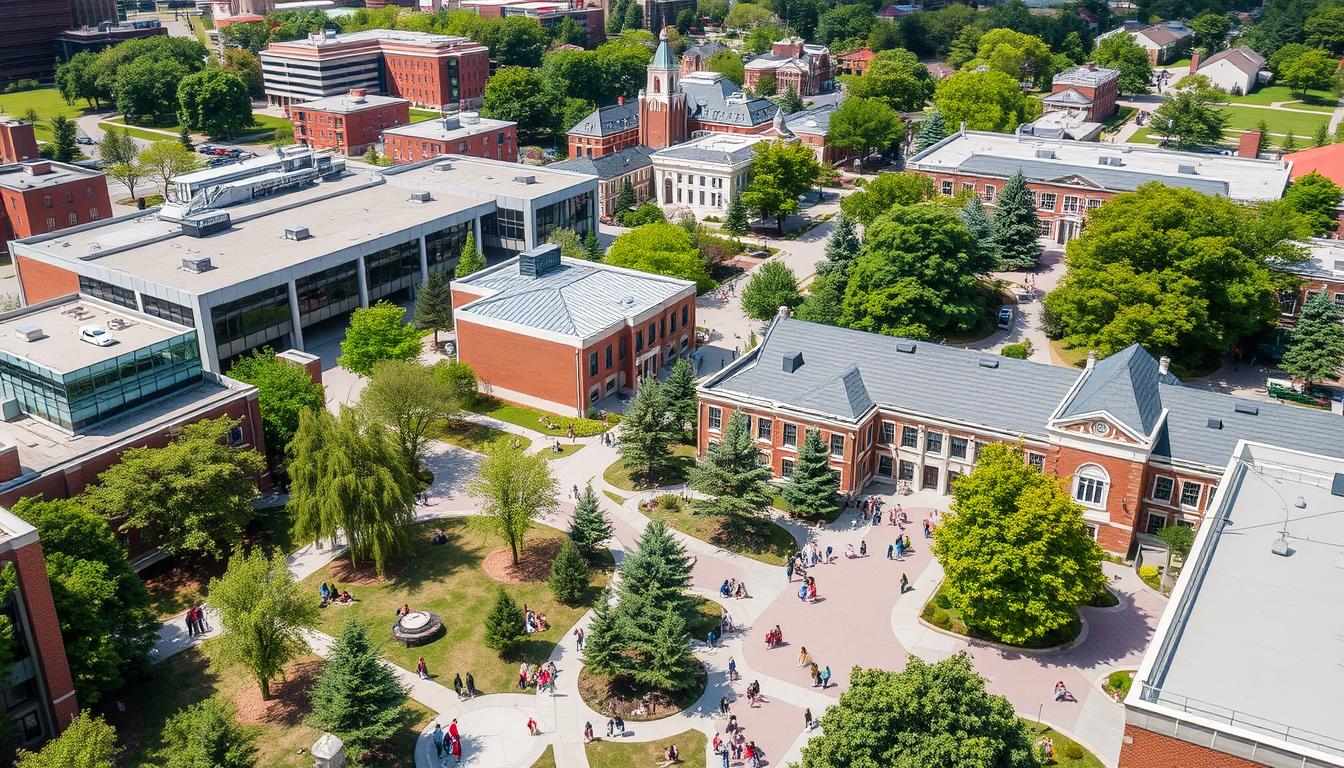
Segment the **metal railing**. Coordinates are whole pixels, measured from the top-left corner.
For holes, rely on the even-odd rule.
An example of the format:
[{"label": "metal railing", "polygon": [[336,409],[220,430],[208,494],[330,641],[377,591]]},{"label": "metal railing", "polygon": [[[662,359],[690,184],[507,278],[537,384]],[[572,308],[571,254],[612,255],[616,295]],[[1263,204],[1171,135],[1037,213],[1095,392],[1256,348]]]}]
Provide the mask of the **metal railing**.
[{"label": "metal railing", "polygon": [[1289,744],[1300,746],[1339,756],[1344,756],[1344,740],[1338,739],[1190,697],[1176,694],[1142,682],[1139,697],[1144,701],[1162,704],[1167,707],[1212,721],[1244,729],[1253,733],[1269,736]]}]

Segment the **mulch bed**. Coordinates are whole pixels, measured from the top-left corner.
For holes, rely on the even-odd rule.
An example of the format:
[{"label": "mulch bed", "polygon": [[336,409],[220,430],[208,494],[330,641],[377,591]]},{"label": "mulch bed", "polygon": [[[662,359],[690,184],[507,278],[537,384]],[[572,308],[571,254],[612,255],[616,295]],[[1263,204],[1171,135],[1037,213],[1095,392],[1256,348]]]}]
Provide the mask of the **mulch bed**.
[{"label": "mulch bed", "polygon": [[270,687],[271,699],[263,702],[259,687],[254,685],[242,689],[235,698],[238,721],[247,724],[279,724],[290,726],[300,723],[312,711],[308,693],[324,663],[321,659],[295,663],[291,666],[283,680],[272,681]]},{"label": "mulch bed", "polygon": [[558,553],[562,539],[548,538],[528,543],[520,554],[519,563],[515,565],[512,561],[512,551],[507,547],[490,553],[482,560],[481,567],[489,577],[501,583],[514,584],[546,581],[549,576],[552,562]]},{"label": "mulch bed", "polygon": [[[631,721],[648,721],[664,719],[684,710],[696,702],[705,689],[707,681],[706,674],[702,666],[697,676],[696,685],[686,692],[672,693],[646,688],[621,677],[611,678],[590,673],[586,667],[580,670],[578,684],[582,700],[599,713],[607,716],[620,715],[623,719]],[[647,695],[652,711],[640,712]]]}]

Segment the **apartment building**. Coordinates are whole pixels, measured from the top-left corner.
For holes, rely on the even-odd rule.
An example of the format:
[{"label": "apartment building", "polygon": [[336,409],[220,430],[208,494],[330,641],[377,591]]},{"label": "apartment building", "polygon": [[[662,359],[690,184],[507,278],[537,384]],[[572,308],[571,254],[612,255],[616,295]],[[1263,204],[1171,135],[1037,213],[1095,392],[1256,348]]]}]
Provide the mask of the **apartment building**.
[{"label": "apartment building", "polygon": [[348,156],[357,156],[378,145],[383,131],[410,123],[409,102],[405,99],[367,94],[364,89],[354,88],[346,95],[328,97],[292,105],[290,109],[295,141],[314,149],[329,149]]}]

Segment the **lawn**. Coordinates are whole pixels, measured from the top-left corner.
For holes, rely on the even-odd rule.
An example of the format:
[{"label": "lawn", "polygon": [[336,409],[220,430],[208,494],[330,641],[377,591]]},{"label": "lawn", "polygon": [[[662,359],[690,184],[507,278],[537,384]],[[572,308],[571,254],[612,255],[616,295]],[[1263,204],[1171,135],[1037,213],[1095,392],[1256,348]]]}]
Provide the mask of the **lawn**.
[{"label": "lawn", "polygon": [[152,130],[134,126],[118,121],[107,120],[99,122],[99,127],[106,131],[124,131],[133,137],[151,141],[177,140],[177,126],[159,128]]},{"label": "lawn", "polygon": [[1238,96],[1229,95],[1224,98],[1227,103],[1270,106],[1271,103],[1292,101],[1297,103],[1285,105],[1295,109],[1303,109],[1331,113],[1335,107],[1336,98],[1327,90],[1308,90],[1305,100],[1294,94],[1285,86],[1265,86],[1249,94]]},{"label": "lawn", "polygon": [[[1034,743],[1046,738],[1052,740],[1054,757],[1043,762],[1047,766],[1058,766],[1062,768],[1104,768],[1104,764],[1094,755],[1069,737],[1047,726],[1033,724],[1029,726],[1032,730]],[[1079,756],[1070,758],[1070,754]]]},{"label": "lawn", "polygon": [[553,746],[548,745],[542,755],[532,764],[531,768],[556,768],[556,764]]},{"label": "lawn", "polygon": [[476,413],[489,416],[509,423],[556,437],[567,437],[569,428],[573,426],[576,436],[581,437],[600,434],[619,422],[619,418],[614,416],[609,417],[608,422],[584,418],[566,417],[504,402],[490,397],[483,397],[469,409]]},{"label": "lawn", "polygon": [[52,138],[49,121],[59,113],[73,120],[85,114],[88,107],[81,102],[71,105],[66,103],[55,88],[42,88],[0,95],[0,114],[21,118],[30,107],[37,112],[38,120],[34,127],[35,136],[38,141],[49,142]]},{"label": "lawn", "polygon": [[620,740],[611,741],[598,739],[587,745],[589,768],[625,768],[655,766],[661,763],[669,744],[675,744],[680,754],[681,766],[702,766],[706,764],[707,737],[699,731],[693,729],[674,736],[651,742],[628,742]]},{"label": "lawn", "polygon": [[[378,580],[368,568],[353,573],[345,557],[304,580],[316,600],[319,583],[334,581],[351,591],[357,601],[353,606],[332,606],[322,611],[318,628],[334,635],[351,612],[367,625],[375,642],[387,658],[407,670],[414,670],[418,658],[424,655],[431,673],[441,683],[450,684],[454,674],[472,673],[478,690],[487,694],[513,689],[519,660],[542,663],[600,592],[609,577],[608,570],[595,571],[583,606],[564,606],[554,598],[546,581],[550,563],[565,533],[539,524],[527,534],[519,583],[501,584],[483,571],[482,562],[489,554],[507,548],[503,540],[480,530],[481,520],[456,519],[433,520],[417,527],[413,537],[416,556],[390,563],[387,577]],[[483,621],[502,585],[516,602],[546,615],[551,628],[526,638],[505,660],[483,644]],[[444,621],[444,632],[428,644],[409,649],[391,640],[390,631],[397,608],[405,604],[438,614]],[[428,538],[435,527],[444,531],[449,541],[445,545],[431,546]]]},{"label": "lawn", "polygon": [[1118,693],[1121,700],[1127,695],[1132,685],[1134,674],[1134,670],[1123,670],[1110,673],[1107,678],[1103,688],[1108,695],[1114,696]]},{"label": "lawn", "polygon": [[[932,625],[959,635],[1010,645],[996,638],[968,628],[962,618],[961,612],[952,605],[941,587],[925,604],[921,612],[921,618]],[[1015,646],[1030,649],[1046,649],[1068,644],[1077,638],[1082,628],[1081,621],[1075,615],[1075,620],[1070,624],[1049,634],[1037,642]]]},{"label": "lawn", "polygon": [[608,499],[619,506],[623,506],[628,499],[628,498],[604,489],[602,492]]},{"label": "lawn", "polygon": [[531,445],[531,439],[520,435],[515,435],[494,427],[460,419],[447,419],[435,436],[439,440],[450,443],[466,450],[482,454],[488,445],[503,440],[511,440],[525,452]]},{"label": "lawn", "polygon": [[607,483],[626,491],[651,490],[658,487],[673,485],[685,482],[688,471],[695,463],[696,450],[694,446],[678,443],[672,445],[670,449],[671,461],[668,467],[650,481],[646,480],[642,474],[625,467],[619,459],[604,470],[603,476]]},{"label": "lawn", "polygon": [[736,553],[771,565],[784,566],[788,556],[799,548],[789,532],[771,520],[763,517],[745,518],[729,522],[718,516],[693,514],[679,496],[664,493],[653,503],[643,507],[641,511],[651,519],[663,521],[670,527],[685,534]]},{"label": "lawn", "polygon": [[1226,129],[1232,131],[1255,130],[1261,120],[1266,121],[1270,134],[1284,134],[1293,133],[1299,141],[1299,146],[1305,144],[1304,139],[1310,139],[1319,126],[1329,123],[1329,115],[1316,115],[1246,106],[1228,106],[1220,108],[1229,118]]},{"label": "lawn", "polygon": [[[101,121],[99,125],[105,130],[126,130],[131,136],[151,141],[176,140],[180,129],[180,125],[172,124],[145,126],[139,127],[125,123],[123,119]],[[254,112],[252,125],[242,131],[239,136],[228,139],[212,138],[217,141],[236,141],[240,138],[262,134],[268,137],[274,134],[276,130],[292,130],[292,123],[288,120]]]},{"label": "lawn", "polygon": [[1117,112],[1103,123],[1103,132],[1109,133],[1114,131],[1133,117],[1137,110],[1136,108],[1122,106],[1117,108]]},{"label": "lawn", "polygon": [[553,442],[551,446],[543,449],[540,453],[546,460],[553,460],[567,457],[581,450],[584,446],[583,444],[571,443],[565,443],[562,441],[557,444]]},{"label": "lawn", "polygon": [[[272,684],[273,701],[263,708],[256,683],[241,666],[213,662],[208,655],[210,642],[203,647],[190,648],[150,669],[148,680],[129,686],[114,699],[125,704],[124,712],[106,701],[103,714],[117,729],[120,743],[126,750],[118,765],[130,768],[147,768],[162,765],[161,757],[163,725],[169,717],[182,708],[216,695],[234,704],[245,727],[255,736],[257,765],[269,768],[311,768],[312,758],[307,751],[322,733],[302,722],[310,711],[307,692],[321,666],[321,660],[311,655],[288,665],[285,681]],[[413,750],[420,731],[434,714],[414,702],[408,702],[405,722],[386,749],[386,755],[377,764],[392,766],[413,766]]]},{"label": "lawn", "polygon": [[425,120],[438,118],[442,116],[442,112],[435,110],[430,110],[415,108],[410,108],[409,115],[411,122],[419,122]]},{"label": "lawn", "polygon": [[710,630],[719,630],[722,625],[723,609],[719,603],[706,598],[695,598],[697,606],[697,614],[692,622],[687,625],[687,635],[694,640],[704,640]]},{"label": "lawn", "polygon": [[293,127],[290,120],[265,114],[260,114],[253,112],[253,125],[243,132],[243,136],[263,133],[270,137],[278,130],[288,131],[292,133]]}]

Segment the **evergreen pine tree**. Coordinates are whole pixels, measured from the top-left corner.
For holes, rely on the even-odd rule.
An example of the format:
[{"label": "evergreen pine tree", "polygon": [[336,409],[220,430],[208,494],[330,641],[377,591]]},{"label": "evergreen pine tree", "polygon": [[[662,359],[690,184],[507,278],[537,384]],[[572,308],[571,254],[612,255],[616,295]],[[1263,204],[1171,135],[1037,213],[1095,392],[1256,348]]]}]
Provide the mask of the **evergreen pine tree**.
[{"label": "evergreen pine tree", "polygon": [[785,115],[790,115],[804,109],[804,103],[795,89],[792,84],[788,84],[777,102],[780,109]]},{"label": "evergreen pine tree", "polygon": [[485,268],[486,264],[484,259],[478,250],[475,242],[473,233],[469,233],[461,251],[460,258],[455,270],[455,276],[460,279]]},{"label": "evergreen pine tree", "polygon": [[590,560],[595,560],[606,541],[610,539],[613,533],[610,523],[601,509],[598,497],[589,483],[581,493],[577,502],[569,533],[569,537],[575,544],[582,555]]},{"label": "evergreen pine tree", "polygon": [[631,593],[646,597],[656,605],[676,605],[688,619],[692,610],[690,599],[684,594],[691,584],[690,561],[685,549],[673,535],[671,529],[662,521],[654,520],[649,523],[636,541],[634,549],[623,559],[620,569],[619,596],[622,603]]},{"label": "evergreen pine tree", "polygon": [[485,618],[485,633],[482,641],[489,647],[501,653],[507,652],[525,633],[523,613],[515,602],[504,589],[500,588],[493,606]]},{"label": "evergreen pine tree", "polygon": [[614,614],[617,607],[611,589],[607,588],[594,606],[594,615],[586,633],[583,653],[585,665],[588,669],[597,674],[608,675],[616,673],[624,657],[623,651],[624,641],[618,630],[618,623]]},{"label": "evergreen pine tree", "polygon": [[1256,131],[1259,133],[1257,147],[1257,156],[1268,148],[1268,144],[1270,135],[1269,129],[1267,121],[1263,120],[1258,120]]},{"label": "evergreen pine tree", "polygon": [[1295,151],[1297,148],[1297,141],[1294,133],[1290,131],[1283,140],[1280,145],[1283,152],[1287,153]]},{"label": "evergreen pine tree", "polygon": [[681,436],[682,430],[666,400],[661,385],[652,377],[641,383],[620,424],[620,439],[618,445],[624,467],[643,474],[645,480],[651,484],[668,464],[671,458],[668,446]]},{"label": "evergreen pine tree", "polygon": [[843,276],[847,276],[850,268],[857,257],[861,244],[853,220],[842,212],[837,219],[836,224],[829,237],[825,249],[826,260],[816,265],[817,275],[822,276],[838,271]]},{"label": "evergreen pine tree", "polygon": [[437,348],[439,332],[450,330],[453,326],[453,316],[451,290],[448,282],[441,273],[432,271],[427,280],[419,286],[413,309],[414,322],[421,329],[432,329],[434,333],[434,343]]},{"label": "evergreen pine tree", "polygon": [[1322,122],[1318,126],[1313,137],[1313,147],[1321,147],[1331,143],[1331,137],[1329,132],[1327,123]]},{"label": "evergreen pine tree", "polygon": [[591,261],[601,261],[604,254],[598,237],[595,230],[589,230],[583,240],[583,247],[586,253],[586,258]]},{"label": "evergreen pine tree", "polygon": [[1291,343],[1283,357],[1279,367],[1293,376],[1311,383],[1338,377],[1344,363],[1344,315],[1338,305],[1328,297],[1327,292],[1321,291],[1306,302],[1291,335]]},{"label": "evergreen pine tree", "polygon": [[637,197],[631,180],[627,177],[622,182],[614,206],[614,211],[618,213],[624,211],[633,209],[637,204]]},{"label": "evergreen pine tree", "polygon": [[677,611],[666,608],[655,612],[659,619],[657,628],[653,634],[642,639],[637,650],[642,663],[635,667],[633,677],[639,683],[666,691],[686,690],[696,685],[700,665],[691,652],[685,621]]},{"label": "evergreen pine tree", "polygon": [[746,208],[738,194],[734,194],[730,201],[725,220],[721,228],[723,232],[737,238],[747,233],[749,226],[749,222]]},{"label": "evergreen pine tree", "polygon": [[710,498],[694,500],[695,512],[731,517],[759,515],[769,506],[771,499],[766,483],[770,476],[770,469],[759,461],[759,451],[749,430],[746,418],[741,412],[734,412],[724,427],[721,438],[705,455],[690,472],[689,485]]},{"label": "evergreen pine tree", "polygon": [[915,152],[921,152],[946,137],[948,133],[941,111],[936,108],[921,125],[915,140]]},{"label": "evergreen pine tree", "polygon": [[357,764],[366,752],[390,738],[401,726],[407,692],[371,641],[364,626],[352,614],[346,620],[332,647],[330,656],[310,693],[312,708],[310,724],[341,737],[353,764]]},{"label": "evergreen pine tree", "polygon": [[187,125],[183,124],[180,129],[178,137],[179,143],[185,148],[192,151],[194,148]]},{"label": "evergreen pine tree", "polygon": [[993,217],[991,242],[999,261],[998,268],[1002,270],[1028,270],[1038,266],[1043,250],[1038,240],[1039,227],[1034,194],[1027,188],[1024,174],[1020,170],[1006,182],[997,199],[997,206]]},{"label": "evergreen pine tree", "polygon": [[807,518],[829,517],[836,509],[838,482],[830,468],[827,446],[823,443],[820,430],[809,428],[799,453],[792,476],[782,490],[782,496],[797,515]]},{"label": "evergreen pine tree", "polygon": [[978,195],[974,195],[960,211],[960,215],[975,242],[981,249],[993,249],[993,224]]},{"label": "evergreen pine tree", "polygon": [[559,601],[567,605],[578,605],[589,583],[586,561],[571,538],[567,538],[562,541],[560,550],[553,561],[548,581],[552,592]]},{"label": "evergreen pine tree", "polygon": [[63,115],[58,114],[51,121],[50,127],[53,138],[51,144],[53,151],[52,158],[61,162],[70,162],[74,160],[79,152],[77,141],[76,123]]},{"label": "evergreen pine tree", "polygon": [[690,360],[681,357],[673,365],[666,380],[662,386],[667,405],[683,429],[688,425],[693,425],[696,421],[698,406],[695,388],[695,375]]}]

